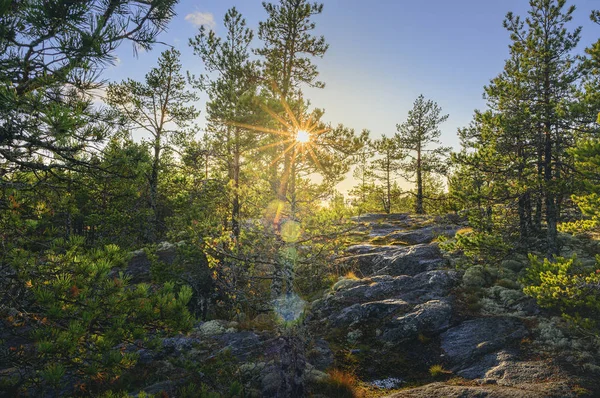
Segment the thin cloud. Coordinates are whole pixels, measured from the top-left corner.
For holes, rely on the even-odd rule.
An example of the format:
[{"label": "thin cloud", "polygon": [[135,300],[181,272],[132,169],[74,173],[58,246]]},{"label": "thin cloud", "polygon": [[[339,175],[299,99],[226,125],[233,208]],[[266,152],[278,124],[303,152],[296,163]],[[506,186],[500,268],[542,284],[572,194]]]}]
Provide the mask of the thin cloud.
[{"label": "thin cloud", "polygon": [[216,25],[216,23],[213,14],[211,13],[194,12],[186,15],[185,20],[189,22],[198,27],[203,26],[208,27],[206,28],[213,29]]}]

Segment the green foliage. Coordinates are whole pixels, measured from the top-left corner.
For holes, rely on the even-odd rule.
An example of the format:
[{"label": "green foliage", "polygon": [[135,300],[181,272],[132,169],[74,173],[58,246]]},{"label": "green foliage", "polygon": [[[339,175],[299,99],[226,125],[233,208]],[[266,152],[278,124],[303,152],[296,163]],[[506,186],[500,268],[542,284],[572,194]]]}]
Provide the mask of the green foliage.
[{"label": "green foliage", "polygon": [[593,231],[597,230],[599,225],[597,220],[578,220],[574,221],[561,223],[558,226],[558,232],[568,233],[574,235],[578,235],[587,233]]},{"label": "green foliage", "polygon": [[276,83],[287,101],[289,94],[298,93],[301,83],[313,87],[324,87],[324,83],[317,81],[318,71],[311,58],[322,58],[327,51],[328,47],[323,36],[314,36],[310,33],[315,29],[314,16],[318,16],[323,11],[323,5],[318,3],[311,3],[305,0],[283,0],[278,4],[262,2],[268,17],[266,21],[259,23],[258,36],[264,43],[264,47],[255,51],[264,58],[264,74],[267,80]]},{"label": "green foliage", "polygon": [[577,169],[585,178],[583,180],[584,190],[584,194],[573,195],[573,199],[584,214],[591,217],[597,222],[600,218],[600,140],[582,140],[578,144],[571,152],[574,156]]},{"label": "green foliage", "polygon": [[60,386],[61,379],[65,376],[65,368],[62,364],[58,363],[49,363],[44,369],[40,371],[40,376],[45,382],[54,387]]},{"label": "green foliage", "polygon": [[381,139],[376,140],[371,143],[372,148],[379,156],[371,162],[371,167],[374,178],[382,184],[378,188],[381,192],[381,202],[385,213],[391,213],[392,202],[393,198],[393,187],[398,174],[402,166],[401,161],[404,157],[400,150],[397,140],[382,135]]},{"label": "green foliage", "polygon": [[151,153],[151,163],[146,176],[148,184],[148,201],[151,219],[147,239],[152,242],[164,235],[164,213],[161,206],[162,198],[159,188],[165,166],[172,160],[172,153],[190,140],[192,133],[189,129],[190,125],[199,113],[191,103],[197,100],[196,94],[186,89],[186,81],[181,71],[180,52],[174,49],[162,52],[157,67],[153,68],[146,74],[144,82],[139,82],[129,79],[119,83],[112,83],[108,86],[106,101],[123,121],[126,127],[132,131],[138,130],[150,135],[145,143]]},{"label": "green foliage", "polygon": [[452,181],[457,188],[452,190],[460,200],[467,200],[466,209],[477,208],[484,215],[492,215],[489,211],[499,203],[507,209],[514,209],[510,217],[513,221],[513,229],[518,228],[520,246],[527,246],[544,231],[546,236],[545,249],[549,255],[557,254],[559,249],[556,225],[561,219],[564,200],[574,193],[578,184],[572,169],[572,158],[568,150],[574,146],[579,123],[577,113],[572,110],[577,107],[578,81],[587,74],[575,53],[580,37],[580,28],[570,26],[575,6],[567,6],[565,0],[531,0],[527,18],[522,18],[511,13],[507,13],[504,25],[510,35],[510,57],[506,60],[504,69],[484,90],[489,109],[476,112],[472,125],[459,131],[463,150],[453,157],[459,166],[457,172],[465,179]]},{"label": "green foliage", "polygon": [[467,265],[470,266],[476,264],[493,265],[499,268],[501,262],[507,255],[510,249],[510,245],[506,243],[503,237],[499,234],[474,231],[469,231],[461,233],[459,231],[454,238],[443,241],[439,246],[446,252],[462,256],[467,259]]},{"label": "green foliage", "polygon": [[600,309],[600,257],[597,257],[595,267],[584,267],[576,257],[569,258],[557,257],[552,261],[547,259],[539,260],[535,255],[530,255],[530,265],[521,281],[525,285],[524,292],[535,298],[540,306],[559,310],[562,316],[579,326],[588,329],[597,330],[599,326],[597,316]]},{"label": "green foliage", "polygon": [[[510,53],[501,73],[485,89],[487,109],[475,113],[473,123],[459,132],[463,151],[454,155],[448,195],[438,174],[447,171],[447,148],[437,147],[441,124],[448,118],[435,103],[420,96],[395,137],[371,141],[367,130],[357,137],[353,129],[321,122],[325,110],[311,108],[301,89],[322,86],[314,59],[324,56],[328,48],[324,38],[313,34],[324,5],[302,0],[265,1],[266,20],[257,29],[263,47],[253,51],[253,33],[235,7],[224,14],[224,30],[201,30],[190,42],[205,67],[206,74],[191,82],[208,95],[206,132],[201,141],[192,141],[196,94],[188,91],[177,49],[166,50],[141,83],[130,79],[109,85],[106,99],[112,110],[96,106],[91,95],[100,87],[102,67],[114,60],[114,51],[124,39],[148,50],[173,14],[174,0],[108,2],[95,0],[0,3],[0,298],[12,329],[33,343],[29,352],[22,347],[0,351],[12,368],[24,369],[27,387],[63,394],[76,382],[81,394],[100,393],[137,364],[130,345],[147,346],[164,334],[191,329],[190,308],[206,318],[208,301],[216,303],[210,316],[238,319],[255,328],[266,318],[272,328],[274,316],[254,317],[273,308],[273,297],[296,292],[307,302],[316,298],[341,275],[351,270],[334,260],[358,237],[348,219],[355,213],[383,211],[456,212],[468,218],[471,230],[460,231],[454,239],[440,238],[441,245],[464,271],[461,293],[492,315],[512,308],[522,295],[516,280],[519,272],[527,294],[580,326],[597,330],[600,307],[598,263],[561,258],[541,261],[532,256],[527,271],[511,254],[540,249],[552,254],[559,249],[557,231],[594,235],[600,212],[600,145],[598,141],[600,41],[576,57],[580,31],[568,28],[574,11],[564,0],[531,0],[527,20],[508,14],[504,24],[511,37]],[[244,396],[235,358],[226,351],[201,364],[181,358],[194,383],[179,388],[178,396]],[[164,237],[178,243],[175,261],[163,264],[149,247],[153,285],[132,285],[120,271],[127,257],[121,249],[135,249]],[[353,375],[332,372],[319,391],[329,396],[355,396],[357,392]],[[353,209],[334,188],[354,165],[359,186],[351,192]],[[597,250],[595,242],[579,247],[580,240],[563,238],[572,252]],[[404,191],[395,179],[400,175],[417,182],[416,190]],[[139,145],[129,139],[136,129],[151,135]],[[310,129],[308,142],[295,142],[297,131]],[[446,372],[436,364],[429,371],[434,378]],[[0,390],[20,383],[12,380],[1,380]],[[561,222],[566,213],[578,221]],[[544,232],[547,247],[537,246]],[[105,393],[106,397],[126,396],[122,393]],[[586,219],[571,207],[576,203]]]},{"label": "green foliage", "polygon": [[207,128],[204,137],[207,154],[214,158],[216,168],[223,177],[223,182],[231,199],[231,228],[235,235],[239,237],[242,206],[243,202],[240,198],[247,183],[246,167],[242,168],[242,157],[256,147],[257,135],[247,127],[260,122],[262,113],[257,111],[255,100],[258,86],[256,77],[258,74],[256,62],[250,61],[250,45],[254,35],[252,30],[246,27],[246,22],[235,7],[228,10],[224,17],[225,37],[219,39],[214,30],[207,31],[202,25],[197,35],[188,42],[196,55],[200,56],[208,73],[216,75],[215,79],[210,79],[208,75],[204,75],[195,82],[198,87],[206,90],[209,96],[207,107]]},{"label": "green foliage", "polygon": [[2,123],[0,146],[0,161],[3,165],[2,183],[10,172],[18,170],[33,170],[44,171],[63,168],[78,169],[89,162],[88,145],[102,142],[110,130],[106,123],[112,119],[102,111],[92,107],[92,91],[101,86],[98,72],[107,64],[115,61],[114,51],[123,41],[129,41],[146,50],[151,48],[159,32],[163,30],[172,16],[176,0],[153,0],[142,3],[135,1],[122,1],[117,5],[97,0],[70,2],[52,0],[42,4],[34,2],[2,2],[0,9],[0,65],[0,119]]},{"label": "green foliage", "polygon": [[73,238],[68,241],[57,240],[50,248],[39,254],[16,248],[9,254],[20,278],[33,294],[35,312],[32,335],[37,349],[36,357],[32,360],[41,378],[51,385],[60,385],[67,373],[97,384],[109,382],[136,363],[135,355],[123,351],[122,344],[145,339],[150,330],[177,331],[190,329],[192,320],[187,310],[187,305],[191,295],[190,287],[183,287],[177,292],[172,284],[167,283],[156,291],[147,285],[128,286],[128,279],[112,270],[123,263],[126,257],[116,246],[110,245],[103,248],[87,250],[82,247],[82,238]]},{"label": "green foliage", "polygon": [[175,248],[176,253],[174,259],[166,263],[160,260],[156,254],[157,246],[154,245],[145,249],[146,254],[151,261],[151,265],[150,269],[153,281],[160,283],[166,283],[173,284],[179,291],[179,296],[188,303],[188,307],[192,313],[201,318],[205,319],[208,315],[208,305],[215,292],[212,276],[213,271],[209,267],[207,257],[199,246],[195,244],[178,244]]},{"label": "green foliage", "polygon": [[220,398],[223,396],[216,392],[210,392],[208,385],[203,384],[199,387],[192,383],[182,387],[178,391],[178,397],[183,398]]},{"label": "green foliage", "polygon": [[370,161],[374,155],[371,147],[372,143],[369,137],[371,131],[363,130],[360,135],[360,139],[362,146],[357,152],[355,156],[356,164],[353,173],[354,179],[358,181],[358,185],[350,191],[349,195],[355,198],[353,205],[358,208],[359,214],[362,213],[368,212],[371,193],[374,191],[374,175],[370,166]]}]

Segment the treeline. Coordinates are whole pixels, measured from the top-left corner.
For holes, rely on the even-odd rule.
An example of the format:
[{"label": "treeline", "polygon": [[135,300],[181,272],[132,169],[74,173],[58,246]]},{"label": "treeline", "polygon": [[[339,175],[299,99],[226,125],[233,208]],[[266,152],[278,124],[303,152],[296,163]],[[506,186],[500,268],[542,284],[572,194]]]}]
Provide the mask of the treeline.
[{"label": "treeline", "polygon": [[[600,40],[583,47],[580,42],[581,28],[573,24],[574,5],[568,5],[566,0],[531,0],[529,13],[523,17],[508,13],[503,23],[510,37],[509,53],[503,71],[484,88],[487,109],[476,111],[470,126],[459,130],[462,149],[452,155],[453,170],[449,182],[449,197],[453,207],[468,218],[472,231],[457,235],[456,240],[447,244],[446,249],[467,258],[463,265],[493,268],[503,276],[520,269],[515,258],[526,258],[527,266],[517,276],[521,287],[525,293],[535,298],[540,306],[549,308],[549,315],[559,314],[589,339],[589,347],[598,347],[600,302],[600,263],[598,237],[600,126],[599,78]],[[596,23],[600,22],[598,10],[589,17]]]},{"label": "treeline", "polygon": [[[488,103],[488,109],[476,112],[471,126],[458,131],[463,149],[453,157],[458,167],[450,183],[451,193],[466,207],[478,207],[478,224],[492,228],[497,219],[514,220],[519,242],[526,246],[544,230],[546,251],[549,256],[558,254],[560,249],[557,239],[557,224],[578,212],[575,204],[582,204],[581,196],[587,196],[595,182],[595,176],[590,181],[589,160],[581,156],[586,147],[588,152],[597,140],[598,128],[598,43],[591,45],[582,53],[579,45],[581,28],[572,27],[571,21],[575,6],[567,6],[565,1],[532,1],[529,13],[525,19],[509,13],[503,23],[510,35],[509,57],[502,72],[485,87],[485,97]],[[598,13],[591,16],[598,23]],[[589,213],[589,207],[584,205],[583,210]]]},{"label": "treeline", "polygon": [[[28,220],[28,234],[46,238],[82,236],[91,247],[116,242],[123,247],[134,247],[173,238],[192,221],[204,223],[207,232],[221,227],[239,238],[243,220],[261,218],[269,206],[282,207],[278,217],[301,218],[318,210],[323,203],[339,196],[334,188],[353,167],[359,184],[352,193],[354,206],[361,211],[425,211],[424,202],[431,197],[427,211],[440,211],[436,199],[444,193],[444,183],[435,173],[445,173],[449,148],[430,148],[440,137],[439,125],[447,118],[435,103],[419,96],[405,123],[397,125],[398,134],[372,141],[367,130],[359,134],[342,125],[333,126],[322,121],[323,109],[310,109],[301,87],[324,87],[313,60],[324,56],[328,48],[324,38],[313,34],[315,27],[312,17],[322,12],[322,5],[299,1],[284,1],[279,4],[265,4],[266,18],[256,30],[263,47],[251,48],[255,33],[234,7],[225,14],[223,38],[203,27],[188,41],[205,73],[196,75],[183,70],[178,49],[166,49],[141,82],[129,79],[102,87],[101,70],[113,60],[115,47],[128,38],[141,48],[149,48],[172,14],[172,3],[160,2],[150,13],[164,13],[144,20],[142,8],[115,11],[115,21],[109,20],[99,28],[85,19],[95,2],[68,6],[57,2],[46,11],[27,5],[5,10],[6,27],[3,60],[5,119],[2,147],[2,205],[5,210],[18,205],[21,220]],[[126,16],[136,16],[140,29],[132,28],[132,35],[114,33],[117,28],[126,30]],[[415,183],[414,193],[400,190],[396,180],[399,175]],[[72,21],[89,25],[85,32],[63,26]],[[206,131],[199,135],[196,123],[201,113],[206,119]],[[37,26],[44,16],[56,20],[56,27]],[[208,98],[205,112],[194,105],[200,97]],[[132,133],[142,134],[141,142],[132,139]],[[305,143],[297,139],[299,132],[307,135]],[[105,106],[97,106],[98,95],[100,94]],[[51,49],[43,44],[56,41]]]}]

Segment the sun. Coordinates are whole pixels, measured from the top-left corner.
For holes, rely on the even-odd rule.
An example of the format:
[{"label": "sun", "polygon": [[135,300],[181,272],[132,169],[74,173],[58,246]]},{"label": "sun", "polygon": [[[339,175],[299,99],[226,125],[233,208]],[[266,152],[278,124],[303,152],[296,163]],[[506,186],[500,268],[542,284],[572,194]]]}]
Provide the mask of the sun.
[{"label": "sun", "polygon": [[[301,109],[300,114],[295,114],[276,84],[272,82],[273,91],[279,94],[279,100],[285,113],[278,113],[262,102],[258,102],[259,106],[281,126],[274,128],[232,121],[225,121],[226,124],[279,137],[276,141],[266,144],[256,149],[263,150],[272,147],[280,146],[283,151],[270,163],[270,167],[284,158],[288,159],[287,163],[292,164],[298,161],[303,161],[307,158],[311,158],[317,168],[322,169],[317,153],[320,148],[331,144],[323,135],[332,129],[320,121],[320,112],[308,113]],[[290,174],[290,169],[285,172]],[[286,179],[290,176],[286,175]]]},{"label": "sun", "polygon": [[298,130],[295,137],[296,142],[301,143],[299,144],[308,143],[310,140],[310,133],[304,130]]}]

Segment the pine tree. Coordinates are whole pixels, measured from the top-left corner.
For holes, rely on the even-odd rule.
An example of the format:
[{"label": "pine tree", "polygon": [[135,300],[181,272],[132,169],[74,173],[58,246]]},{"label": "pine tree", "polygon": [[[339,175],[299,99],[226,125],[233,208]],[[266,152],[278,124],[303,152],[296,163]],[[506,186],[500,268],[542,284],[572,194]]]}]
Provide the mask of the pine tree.
[{"label": "pine tree", "polygon": [[256,145],[256,133],[242,126],[252,124],[257,117],[253,100],[257,90],[256,65],[250,61],[250,45],[253,39],[253,32],[246,26],[246,22],[236,8],[229,9],[224,18],[224,25],[227,35],[222,39],[217,37],[214,31],[207,31],[202,25],[199,34],[189,41],[195,54],[200,56],[208,72],[218,75],[213,81],[205,77],[199,81],[201,87],[207,90],[209,97],[207,105],[207,131],[210,137],[210,143],[213,154],[223,163],[223,167],[227,172],[228,180],[232,182],[231,230],[235,236],[239,236],[240,230],[239,220],[241,211],[240,192],[240,183],[242,164],[242,156]]},{"label": "pine tree", "polygon": [[372,142],[369,137],[370,133],[368,130],[363,130],[360,137],[362,148],[357,152],[355,161],[356,163],[353,173],[353,178],[359,182],[358,186],[351,191],[350,194],[358,199],[358,204],[359,214],[363,211],[365,206],[374,181],[374,176],[370,165],[370,161],[373,156]]},{"label": "pine tree", "polygon": [[414,103],[413,108],[409,112],[407,121],[401,124],[397,124],[398,133],[394,137],[403,153],[409,160],[403,163],[401,167],[405,178],[411,180],[416,177],[416,185],[417,189],[415,207],[416,214],[423,214],[423,173],[443,173],[446,168],[444,161],[451,149],[446,147],[428,148],[430,144],[440,144],[439,139],[441,132],[439,125],[448,119],[448,115],[441,115],[442,111],[438,104],[430,100],[426,100],[421,94]]},{"label": "pine tree", "polygon": [[256,53],[264,57],[264,78],[276,84],[285,100],[289,100],[293,96],[297,96],[300,92],[302,83],[312,87],[324,88],[324,83],[317,81],[318,71],[311,58],[317,57],[322,58],[327,51],[328,47],[323,36],[316,37],[311,34],[316,25],[312,20],[313,17],[322,13],[323,5],[316,2],[312,4],[305,0],[281,0],[279,4],[275,4],[263,2],[263,6],[268,16],[266,21],[259,23],[258,38],[264,42],[264,47],[256,50]]},{"label": "pine tree", "polygon": [[[265,46],[256,50],[257,54],[263,57],[262,63],[263,79],[267,89],[266,96],[273,105],[277,105],[276,112],[291,128],[294,124],[290,117],[290,112],[297,116],[304,114],[306,105],[302,98],[302,84],[311,87],[323,88],[325,84],[317,80],[318,70],[312,59],[324,57],[328,47],[323,36],[316,36],[312,34],[316,26],[312,18],[322,13],[323,5],[318,3],[310,3],[306,0],[280,0],[279,4],[263,2],[263,6],[267,14],[267,20],[259,23],[258,36]],[[291,183],[294,191],[294,168],[291,151],[286,151],[285,139],[278,137],[279,145],[272,142],[266,145],[272,145],[272,160],[277,160],[271,167],[271,183],[281,204],[286,202]],[[289,134],[296,134],[294,130]],[[296,194],[292,191],[291,196]],[[280,158],[281,153],[285,154]]]},{"label": "pine tree", "polygon": [[573,145],[573,120],[569,118],[568,103],[573,100],[576,83],[580,77],[580,71],[573,52],[579,41],[581,28],[568,31],[567,24],[571,21],[575,6],[566,7],[566,0],[531,0],[528,15],[525,23],[511,13],[507,15],[505,26],[511,34],[512,46],[515,53],[519,55],[530,86],[529,98],[532,123],[536,128],[539,139],[538,158],[541,173],[547,232],[547,251],[549,256],[558,254],[557,225],[559,221],[562,201],[569,193],[569,187],[564,184],[568,177],[570,162],[566,150]]},{"label": "pine tree", "polygon": [[0,161],[1,177],[14,170],[40,170],[44,173],[52,169],[89,167],[90,147],[106,138],[111,131],[107,116],[93,107],[91,95],[102,84],[99,75],[105,66],[115,60],[114,51],[123,41],[131,41],[137,48],[149,49],[172,16],[176,0],[152,0],[143,2],[127,0],[111,1],[88,0],[74,1],[49,0],[42,2],[1,2],[0,7]]},{"label": "pine tree", "polygon": [[154,242],[158,237],[160,229],[161,218],[159,214],[159,194],[158,189],[163,156],[189,139],[186,129],[198,114],[191,102],[196,100],[196,95],[186,89],[186,81],[181,72],[180,53],[176,50],[167,50],[162,53],[158,61],[158,66],[146,74],[144,83],[129,79],[117,84],[110,84],[107,90],[107,103],[119,113],[129,127],[142,131],[150,136],[148,143],[152,153],[152,167],[147,177],[150,192],[149,203],[152,210],[152,228],[149,239]]},{"label": "pine tree", "polygon": [[[599,87],[600,79],[600,40],[597,40],[594,44],[586,49],[586,57],[584,64],[586,73],[583,80],[582,90],[579,94],[578,112],[581,125],[578,127],[587,134],[570,152],[574,156],[576,169],[581,177],[582,189],[573,198],[584,214],[591,217],[596,221],[600,221],[600,140],[597,135],[600,130],[600,91]],[[600,25],[600,11],[592,11],[591,20]]]},{"label": "pine tree", "polygon": [[[289,195],[292,213],[300,209],[300,204],[304,204],[308,207],[325,200],[334,192],[335,186],[343,180],[353,164],[356,153],[364,144],[364,135],[357,137],[354,130],[343,125],[332,126],[320,123],[315,132],[309,133],[310,137],[308,143],[297,142],[292,153],[292,170],[290,177],[290,186]],[[311,177],[317,175],[321,177],[320,183],[315,183]]]},{"label": "pine tree", "polygon": [[582,76],[580,65],[573,53],[579,41],[580,28],[569,31],[568,26],[574,11],[574,6],[566,7],[566,0],[531,0],[528,15],[525,21],[511,13],[507,14],[504,24],[511,36],[510,57],[506,62],[504,71],[485,88],[489,107],[488,111],[476,113],[475,122],[463,141],[473,150],[462,158],[462,163],[477,168],[485,174],[488,181],[494,181],[494,202],[506,204],[516,201],[519,214],[520,237],[526,238],[531,231],[536,232],[541,229],[542,219],[546,221],[546,249],[549,257],[558,254],[557,225],[560,219],[563,201],[573,192],[572,163],[568,150],[575,142],[575,115],[572,110],[576,92],[576,84]]},{"label": "pine tree", "polygon": [[378,156],[372,163],[372,168],[376,179],[382,182],[383,185],[382,190],[383,194],[381,198],[384,211],[388,214],[391,213],[393,192],[392,187],[394,185],[396,176],[402,167],[401,161],[404,157],[398,146],[398,140],[383,136],[379,139],[374,141],[372,144],[373,149],[377,152]]}]

